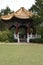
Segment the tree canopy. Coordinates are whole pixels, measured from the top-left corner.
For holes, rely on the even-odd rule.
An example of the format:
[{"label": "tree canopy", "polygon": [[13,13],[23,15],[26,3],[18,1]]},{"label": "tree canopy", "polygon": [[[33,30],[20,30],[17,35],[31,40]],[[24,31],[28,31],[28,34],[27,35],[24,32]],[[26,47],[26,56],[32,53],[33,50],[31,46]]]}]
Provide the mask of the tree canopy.
[{"label": "tree canopy", "polygon": [[43,16],[43,0],[35,0],[35,5],[32,6],[30,10],[32,10],[32,12],[34,12],[41,16]]},{"label": "tree canopy", "polygon": [[31,11],[38,16],[33,16],[33,18],[35,22],[35,23],[40,24],[42,21],[43,23],[43,0],[35,0],[35,5],[32,6],[30,10]]},{"label": "tree canopy", "polygon": [[5,9],[1,9],[0,16],[3,15],[7,15],[5,14],[11,13],[11,9],[7,6]]}]

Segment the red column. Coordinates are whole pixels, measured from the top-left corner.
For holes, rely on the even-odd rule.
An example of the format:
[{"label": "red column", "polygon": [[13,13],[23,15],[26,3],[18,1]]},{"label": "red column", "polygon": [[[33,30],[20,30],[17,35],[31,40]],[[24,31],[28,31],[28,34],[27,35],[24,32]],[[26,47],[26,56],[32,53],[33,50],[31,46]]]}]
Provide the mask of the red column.
[{"label": "red column", "polygon": [[18,23],[16,21],[16,34],[18,34]]},{"label": "red column", "polygon": [[30,34],[30,27],[28,23],[27,28],[27,33]]}]

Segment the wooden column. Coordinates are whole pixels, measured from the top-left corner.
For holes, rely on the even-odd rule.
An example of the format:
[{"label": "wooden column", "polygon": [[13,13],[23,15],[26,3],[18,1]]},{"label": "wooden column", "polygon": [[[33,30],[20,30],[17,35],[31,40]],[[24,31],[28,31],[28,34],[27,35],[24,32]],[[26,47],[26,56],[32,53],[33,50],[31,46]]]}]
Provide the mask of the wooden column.
[{"label": "wooden column", "polygon": [[16,21],[16,34],[18,34],[18,23]]},{"label": "wooden column", "polygon": [[27,24],[27,43],[29,43],[29,38],[30,30],[30,26],[31,25]]},{"label": "wooden column", "polygon": [[30,26],[31,25],[27,24],[27,33],[30,34]]},{"label": "wooden column", "polygon": [[19,44],[19,42],[20,42],[18,30],[18,23],[16,21],[16,36]]}]

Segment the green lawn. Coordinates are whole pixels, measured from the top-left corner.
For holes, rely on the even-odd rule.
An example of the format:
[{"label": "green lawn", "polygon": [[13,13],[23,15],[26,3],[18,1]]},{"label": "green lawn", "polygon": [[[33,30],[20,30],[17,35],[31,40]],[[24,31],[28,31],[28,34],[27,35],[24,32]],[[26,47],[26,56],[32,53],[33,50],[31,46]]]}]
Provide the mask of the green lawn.
[{"label": "green lawn", "polygon": [[19,45],[15,44],[3,44],[1,45],[0,43],[0,65],[43,65],[43,45],[41,44],[19,44],[21,45],[17,44]]}]

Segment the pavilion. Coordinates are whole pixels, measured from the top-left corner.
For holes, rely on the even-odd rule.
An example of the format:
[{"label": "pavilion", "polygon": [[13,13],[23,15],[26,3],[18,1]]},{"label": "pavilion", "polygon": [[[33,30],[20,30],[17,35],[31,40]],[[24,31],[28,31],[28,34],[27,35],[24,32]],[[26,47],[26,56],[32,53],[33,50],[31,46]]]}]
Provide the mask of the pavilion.
[{"label": "pavilion", "polygon": [[[15,39],[18,39],[18,43],[19,41],[26,41],[26,42],[29,42],[27,41],[27,38],[29,34],[33,33],[32,34],[35,34],[36,32],[34,27],[33,19],[32,19],[33,13],[29,11],[27,11],[24,7],[21,7],[18,11],[11,13],[10,14],[8,13],[8,15],[1,16],[2,21],[6,24],[6,26],[10,31],[12,28],[15,28],[14,37]],[[20,30],[22,31],[20,32]],[[24,30],[24,31],[23,31]],[[22,33],[21,33],[22,32]]]}]

